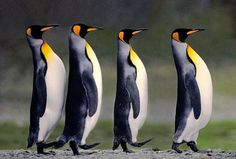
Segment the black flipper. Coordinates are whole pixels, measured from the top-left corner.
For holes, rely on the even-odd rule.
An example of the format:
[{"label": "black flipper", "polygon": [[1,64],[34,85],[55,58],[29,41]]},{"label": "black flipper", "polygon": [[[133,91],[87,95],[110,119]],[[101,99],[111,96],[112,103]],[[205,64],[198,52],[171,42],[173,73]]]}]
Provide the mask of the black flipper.
[{"label": "black flipper", "polygon": [[131,100],[133,111],[133,116],[135,120],[138,116],[140,112],[140,104],[139,91],[137,86],[136,83],[135,79],[131,77],[129,77],[127,78],[126,87]]},{"label": "black flipper", "polygon": [[39,128],[39,118],[42,117],[45,112],[46,106],[47,97],[46,86],[45,76],[47,68],[46,63],[42,62],[39,65],[37,70],[34,70],[37,72],[34,72],[34,82],[32,99],[31,103],[30,114],[30,126],[29,130],[28,143],[27,148],[29,148],[37,141]]},{"label": "black flipper", "polygon": [[86,145],[88,144],[83,145],[79,145],[80,148],[85,150],[90,149],[100,144],[101,143],[92,143],[94,144]]},{"label": "black flipper", "polygon": [[185,76],[185,85],[187,90],[190,97],[191,106],[192,106],[194,114],[195,119],[198,119],[200,115],[201,111],[201,102],[200,93],[197,82],[195,78],[194,74],[188,73]]},{"label": "black flipper", "polygon": [[36,76],[35,82],[36,90],[37,88],[38,102],[39,103],[38,108],[40,113],[39,114],[41,118],[44,115],[46,107],[47,97],[46,83],[45,78],[45,74],[46,70],[45,69],[47,68],[44,68],[40,69]]},{"label": "black flipper", "polygon": [[152,138],[147,140],[146,140],[142,142],[139,142],[131,143],[132,146],[137,147],[141,147],[152,140]]},{"label": "black flipper", "polygon": [[86,92],[87,104],[88,104],[89,114],[90,117],[94,115],[96,113],[98,101],[98,93],[96,84],[92,74],[88,72],[85,71],[82,76],[82,80],[83,86]]}]

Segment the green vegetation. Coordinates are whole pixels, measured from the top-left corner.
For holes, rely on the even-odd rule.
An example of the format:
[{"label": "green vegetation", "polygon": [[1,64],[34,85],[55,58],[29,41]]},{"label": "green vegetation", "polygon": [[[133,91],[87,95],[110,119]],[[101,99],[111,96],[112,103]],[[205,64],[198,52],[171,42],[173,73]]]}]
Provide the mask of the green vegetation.
[{"label": "green vegetation", "polygon": [[[219,122],[210,122],[208,126],[200,132],[198,143],[200,149],[219,149],[232,150],[236,148],[236,121],[223,121]],[[174,129],[172,124],[164,124],[146,123],[139,133],[139,141],[141,141],[149,138],[153,138],[153,141],[143,147],[149,148],[170,149],[172,135]],[[13,123],[0,123],[0,149],[22,149],[26,148],[27,142],[28,128],[26,125],[22,126],[17,125]],[[100,121],[94,130],[90,135],[88,139],[87,143],[100,142],[102,143],[96,148],[101,149],[110,149],[112,146],[113,136],[113,132],[112,130],[113,126],[111,122],[107,121]],[[49,141],[55,140],[62,131],[64,125],[60,124],[53,133],[48,140]],[[186,148],[185,146],[182,147]]]}]

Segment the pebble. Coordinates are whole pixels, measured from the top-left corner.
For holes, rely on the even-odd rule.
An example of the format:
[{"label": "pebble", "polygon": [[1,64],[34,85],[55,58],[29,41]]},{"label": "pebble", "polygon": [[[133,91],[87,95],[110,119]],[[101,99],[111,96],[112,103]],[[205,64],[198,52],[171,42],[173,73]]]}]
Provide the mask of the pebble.
[{"label": "pebble", "polygon": [[[165,158],[172,159],[203,159],[201,158],[208,159],[231,159],[235,159],[236,153],[236,151],[213,150],[211,150],[206,153],[202,152],[196,153],[191,152],[193,151],[184,151],[184,152],[180,154],[173,151],[168,150],[162,151],[154,151],[150,149],[145,149],[143,150],[137,150],[133,153],[128,154],[121,151],[123,150],[110,151],[112,150],[80,150],[81,155],[78,157],[81,159],[118,159],[122,158],[129,159],[161,159]],[[50,155],[44,155],[38,154],[34,151],[28,150],[0,150],[0,158],[9,159],[25,159],[23,158],[29,159],[33,158],[52,159],[59,159],[70,158],[72,159],[79,158],[74,156],[70,150],[64,149],[66,150],[59,150],[47,151],[51,153]]]}]

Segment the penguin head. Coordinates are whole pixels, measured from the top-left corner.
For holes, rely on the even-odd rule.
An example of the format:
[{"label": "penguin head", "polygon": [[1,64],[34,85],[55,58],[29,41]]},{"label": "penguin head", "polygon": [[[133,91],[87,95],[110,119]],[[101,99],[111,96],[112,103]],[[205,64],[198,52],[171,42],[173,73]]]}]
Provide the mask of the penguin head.
[{"label": "penguin head", "polygon": [[96,26],[90,26],[83,24],[74,24],[71,29],[72,32],[78,36],[83,37],[81,38],[85,38],[86,34],[89,32],[97,30],[103,30],[103,28]]},{"label": "penguin head", "polygon": [[142,28],[140,29],[124,29],[119,32],[118,39],[128,44],[129,44],[129,40],[135,35],[143,31],[148,30],[146,28]]},{"label": "penguin head", "polygon": [[33,25],[29,26],[26,30],[26,35],[36,39],[42,39],[42,35],[44,32],[49,30],[60,25],[56,24],[52,24],[54,25],[42,25],[44,26],[40,25]]},{"label": "penguin head", "polygon": [[185,42],[188,36],[193,34],[194,33],[201,31],[203,31],[206,29],[193,29],[183,28],[179,28],[177,29],[176,29],[172,32],[171,37],[173,39],[180,42]]}]

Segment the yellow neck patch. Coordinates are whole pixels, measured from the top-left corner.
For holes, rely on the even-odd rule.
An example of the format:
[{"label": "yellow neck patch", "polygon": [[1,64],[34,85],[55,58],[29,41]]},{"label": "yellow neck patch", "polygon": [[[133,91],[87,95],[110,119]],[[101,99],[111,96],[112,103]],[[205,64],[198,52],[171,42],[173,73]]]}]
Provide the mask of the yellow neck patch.
[{"label": "yellow neck patch", "polygon": [[80,36],[80,32],[81,28],[79,25],[75,25],[73,28],[73,32],[77,35]]},{"label": "yellow neck patch", "polygon": [[205,64],[201,57],[192,49],[190,45],[188,45],[187,48],[187,53],[189,57],[193,62],[196,68],[197,71],[198,69],[201,65],[205,65]]},{"label": "yellow neck patch", "polygon": [[86,43],[86,52],[88,57],[92,63],[93,63],[96,58],[96,56],[93,50],[89,44],[90,43]]},{"label": "yellow neck patch", "polygon": [[135,64],[136,67],[136,69],[139,64],[140,59],[139,58],[137,54],[136,54],[132,48],[130,50],[130,59],[134,66]]},{"label": "yellow neck patch", "polygon": [[41,50],[48,64],[49,62],[50,64],[50,62],[52,59],[54,53],[50,46],[44,41],[41,47]]},{"label": "yellow neck patch", "polygon": [[179,39],[179,35],[176,31],[174,34],[173,32],[172,38],[177,41],[181,41]]}]

